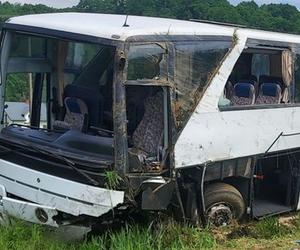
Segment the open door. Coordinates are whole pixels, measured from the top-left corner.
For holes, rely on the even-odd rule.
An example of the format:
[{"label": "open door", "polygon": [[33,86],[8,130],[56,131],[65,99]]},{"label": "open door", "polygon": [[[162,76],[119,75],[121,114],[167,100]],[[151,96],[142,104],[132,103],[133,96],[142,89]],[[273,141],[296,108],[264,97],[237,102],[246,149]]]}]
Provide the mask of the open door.
[{"label": "open door", "polygon": [[252,208],[253,216],[257,218],[268,216],[294,210],[297,199],[297,186],[299,186],[298,174],[299,168],[295,154],[288,152],[279,154],[269,155],[257,161],[254,178],[254,198]]}]

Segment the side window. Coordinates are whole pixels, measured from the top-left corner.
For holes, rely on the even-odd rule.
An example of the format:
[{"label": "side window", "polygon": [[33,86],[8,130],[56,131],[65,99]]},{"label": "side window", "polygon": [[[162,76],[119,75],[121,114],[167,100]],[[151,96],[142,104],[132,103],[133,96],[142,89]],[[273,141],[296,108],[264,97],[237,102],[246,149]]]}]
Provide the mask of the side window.
[{"label": "side window", "polygon": [[33,83],[34,79],[33,80],[32,74],[24,73],[16,73],[12,74],[8,74],[6,82],[5,101],[6,106],[4,116],[4,123],[6,126],[12,124],[26,125],[30,125],[30,108],[32,100]]},{"label": "side window", "polygon": [[10,53],[10,57],[15,58],[13,57],[34,58],[46,58],[47,54],[46,47],[46,39],[44,38],[26,35],[16,33],[12,33],[12,41]]},{"label": "side window", "polygon": [[[61,43],[61,51],[66,54],[63,55],[65,64],[64,67],[64,77],[65,85],[70,84],[77,80],[77,78],[81,75],[83,70],[93,61],[98,54],[105,54],[105,47],[100,45],[94,44],[83,43],[71,42],[66,43]],[[91,82],[89,78],[85,84]],[[98,58],[104,59],[100,55]],[[98,64],[104,63],[108,63],[105,61]],[[86,76],[83,77],[87,78]],[[100,71],[100,69],[97,70]]]},{"label": "side window", "polygon": [[193,111],[200,99],[212,76],[216,71],[220,64],[232,45],[232,41],[199,41],[195,42],[179,42],[174,45],[175,49],[174,74],[174,81],[176,89],[176,105],[175,109],[176,115],[176,121],[178,129],[180,130],[189,117],[189,114]]},{"label": "side window", "polygon": [[33,125],[32,122],[36,121],[34,127],[47,128],[47,98],[48,100],[47,93],[46,82],[43,74],[27,73],[12,73],[7,75],[5,97],[5,104],[6,106],[4,114],[4,123],[6,127],[11,124],[15,124],[28,126]]},{"label": "side window", "polygon": [[279,48],[277,49],[264,48],[266,49],[256,48],[247,48],[241,55],[233,69],[224,89],[224,94],[221,98],[218,106],[222,109],[228,106],[232,107],[276,105],[289,103],[293,102],[292,96],[293,84],[293,59],[291,50]]}]

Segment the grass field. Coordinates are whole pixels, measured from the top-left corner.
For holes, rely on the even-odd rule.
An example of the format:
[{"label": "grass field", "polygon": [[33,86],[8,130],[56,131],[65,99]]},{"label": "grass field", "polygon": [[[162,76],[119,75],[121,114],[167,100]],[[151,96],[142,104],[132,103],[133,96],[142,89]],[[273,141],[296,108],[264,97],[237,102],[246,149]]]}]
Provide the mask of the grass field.
[{"label": "grass field", "polygon": [[226,228],[218,229],[203,229],[195,228],[177,223],[170,219],[154,224],[143,226],[135,224],[130,226],[128,225],[117,231],[112,232],[108,231],[101,235],[79,242],[68,243],[55,239],[47,228],[36,225],[31,225],[18,221],[14,221],[11,226],[4,227],[0,227],[0,249],[22,249],[38,250],[42,249],[91,250],[105,249],[112,250],[163,250],[168,249],[172,250],[205,249],[297,249],[296,240],[300,239],[300,220],[299,215],[294,215],[291,219],[287,220],[276,218],[269,218],[262,221]]}]

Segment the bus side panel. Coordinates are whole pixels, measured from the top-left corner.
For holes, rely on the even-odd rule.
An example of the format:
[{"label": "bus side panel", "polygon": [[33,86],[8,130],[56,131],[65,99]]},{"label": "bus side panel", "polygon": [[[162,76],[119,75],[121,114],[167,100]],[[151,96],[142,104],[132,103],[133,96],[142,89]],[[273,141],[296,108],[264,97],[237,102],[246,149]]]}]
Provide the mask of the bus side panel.
[{"label": "bus side panel", "polygon": [[300,107],[285,107],[281,108],[255,109],[208,113],[194,113],[192,118],[184,129],[175,146],[175,164],[177,168],[196,165],[223,160],[243,157],[253,155],[263,154],[267,151],[272,152],[300,147]]}]

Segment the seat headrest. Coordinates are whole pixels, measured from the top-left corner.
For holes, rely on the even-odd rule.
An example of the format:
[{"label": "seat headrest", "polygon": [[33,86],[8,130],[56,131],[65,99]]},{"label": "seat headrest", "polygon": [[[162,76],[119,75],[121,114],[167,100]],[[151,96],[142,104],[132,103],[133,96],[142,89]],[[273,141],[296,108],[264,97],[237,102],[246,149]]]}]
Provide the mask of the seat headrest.
[{"label": "seat headrest", "polygon": [[275,83],[263,83],[261,86],[261,91],[260,95],[269,96],[277,97],[278,96],[281,94],[281,88],[279,84]]},{"label": "seat headrest", "polygon": [[257,82],[253,80],[246,78],[247,79],[242,79],[237,82],[239,83],[243,83],[250,84],[254,86],[258,83]]},{"label": "seat headrest", "polygon": [[87,113],[87,109],[86,105],[81,99],[74,97],[66,97],[65,100],[65,105],[68,110],[72,113],[83,114]]},{"label": "seat headrest", "polygon": [[255,88],[254,90],[254,86],[250,83],[237,83],[236,85],[235,83],[234,89],[235,95],[239,97],[252,98],[254,94]]}]

